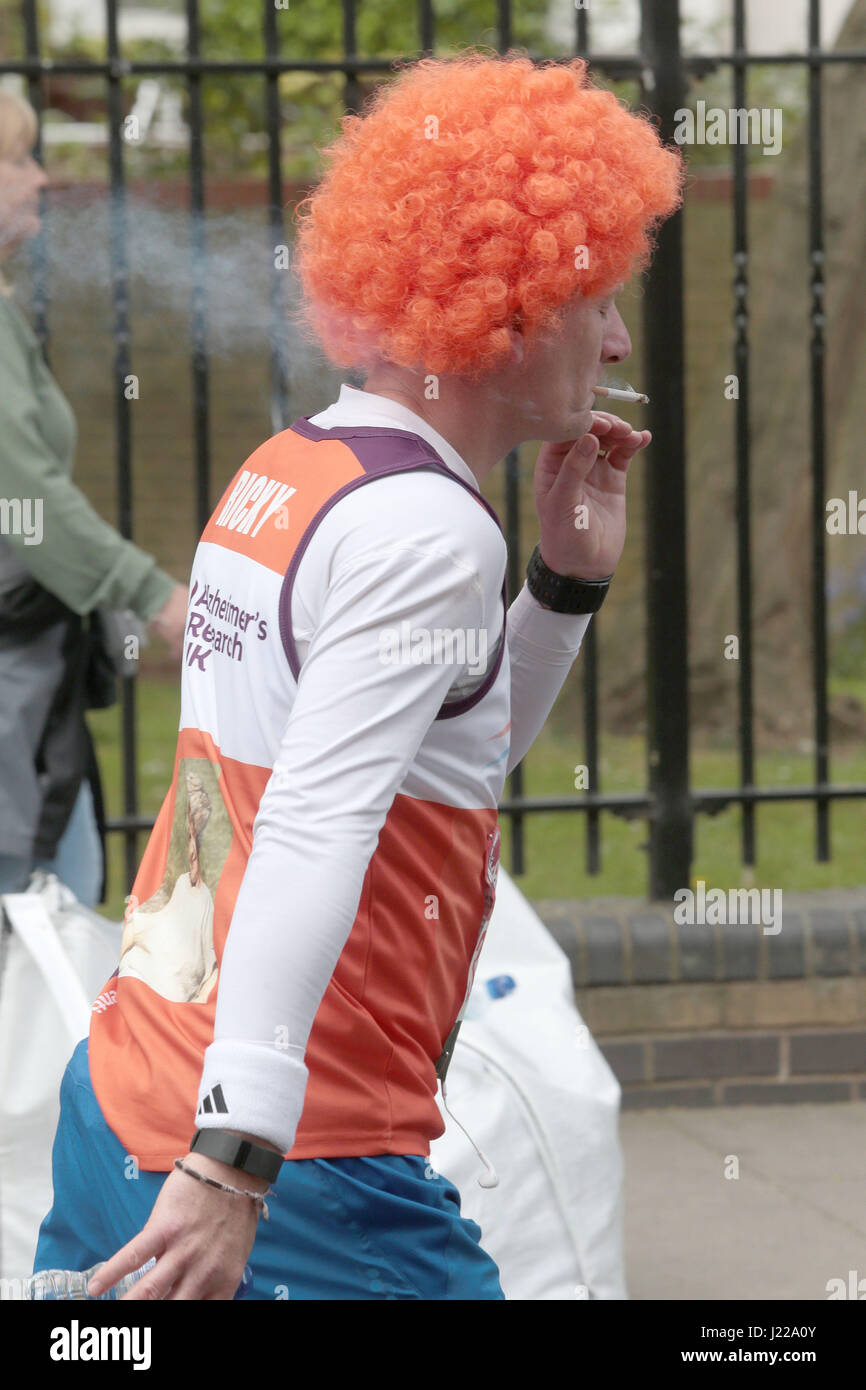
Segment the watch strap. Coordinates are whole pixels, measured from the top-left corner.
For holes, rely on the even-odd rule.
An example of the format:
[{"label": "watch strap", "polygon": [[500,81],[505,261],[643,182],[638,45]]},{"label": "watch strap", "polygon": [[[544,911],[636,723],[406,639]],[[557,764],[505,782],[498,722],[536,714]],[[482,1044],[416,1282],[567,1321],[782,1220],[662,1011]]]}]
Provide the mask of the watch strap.
[{"label": "watch strap", "polygon": [[536,544],[527,566],[527,583],[530,592],[536,600],[556,612],[571,614],[590,614],[598,611],[608,591],[613,575],[597,580],[587,580],[561,575],[550,569],[541,558],[540,544]]},{"label": "watch strap", "polygon": [[275,1181],[281,1171],[283,1155],[218,1128],[197,1129],[190,1144],[190,1152],[197,1152],[227,1164],[253,1176],[266,1179],[270,1182]]}]

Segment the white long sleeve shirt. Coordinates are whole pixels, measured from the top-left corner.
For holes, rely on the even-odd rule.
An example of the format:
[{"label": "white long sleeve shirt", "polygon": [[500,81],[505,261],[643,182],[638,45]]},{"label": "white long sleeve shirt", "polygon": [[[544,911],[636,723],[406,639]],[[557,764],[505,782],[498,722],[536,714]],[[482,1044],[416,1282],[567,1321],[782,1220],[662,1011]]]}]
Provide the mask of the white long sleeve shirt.
[{"label": "white long sleeve shirt", "polygon": [[[412,1032],[411,1000],[392,999],[405,1052],[385,1089],[398,1117],[364,1133],[364,1115],[348,1101],[333,1126],[318,1121],[328,1110],[307,1094],[307,1042],[338,963],[343,966],[371,860],[397,797],[414,855],[425,856],[417,818],[430,813],[437,853],[462,823],[465,838],[492,824],[506,774],[521,760],[542,727],[581,645],[590,617],[557,614],[540,607],[524,586],[509,607],[501,669],[478,725],[472,718],[436,718],[444,702],[477,686],[496,657],[502,634],[502,590],[507,554],[502,531],[473,495],[479,487],[468,465],[429,423],[391,399],[343,385],[338,402],[309,421],[314,426],[384,427],[424,439],[466,487],[425,468],[377,477],[345,493],[321,517],[297,565],[290,597],[291,631],[299,666],[295,680],[276,633],[282,578],[240,552],[267,541],[268,507],[282,496],[254,478],[277,471],[278,436],[249,459],[251,499],[218,507],[198,547],[193,570],[178,757],[205,757],[236,768],[256,807],[252,838],[221,955],[212,1037],[203,1051],[195,1124],[249,1132],[298,1155],[421,1151],[433,1117],[418,1108],[448,993],[447,971],[466,963],[448,944],[424,946],[457,964],[419,964],[420,989],[428,969],[443,970],[437,1018]],[[103,1009],[98,1038],[91,1032],[91,1072],[106,1118],[144,1167],[169,1166],[182,1125],[182,1111],[168,1124],[163,1100],[142,1119],[136,1087],[146,1064],[117,1065],[125,1050],[146,1056],[151,1078],[169,1070],[176,1053],[161,1038],[179,1016],[157,1023],[153,1005],[131,991],[140,984],[118,980],[117,1008]],[[478,641],[463,663],[383,659],[383,635],[460,629]],[[361,980],[356,998],[341,986],[336,991],[375,1053],[387,1056],[393,1037],[375,1024],[393,1005],[387,991],[372,1004]],[[138,877],[150,892],[163,880],[174,803],[167,803]],[[422,914],[417,924],[365,926],[398,953],[423,948],[404,934],[430,929]],[[186,1010],[184,1068],[193,1066],[199,1026],[193,1002],[174,1007]],[[221,883],[210,879],[204,877],[215,899],[214,940],[219,955]],[[338,445],[324,443],[312,463],[325,469]],[[404,882],[402,893],[414,912],[415,890]],[[305,1148],[294,1144],[302,1113]],[[414,866],[421,909],[422,864]],[[319,1073],[342,1063],[325,1057]],[[398,1124],[400,1104],[412,1120]],[[470,734],[484,728],[480,749]],[[396,1147],[402,1134],[414,1147]]]},{"label": "white long sleeve shirt", "polygon": [[[465,498],[465,532],[454,523],[455,491],[438,476],[419,473],[381,479],[346,496],[323,518],[299,565],[292,600],[292,622],[304,673],[276,764],[286,775],[271,782],[260,807],[253,850],[237,901],[222,967],[213,1043],[206,1054],[201,1090],[204,1095],[217,1075],[260,1090],[261,1040],[283,1025],[298,1042],[296,1084],[285,1086],[284,1111],[297,1122],[303,1103],[300,1051],[355,917],[370,852],[396,789],[449,687],[449,667],[382,664],[374,636],[408,620],[413,630],[461,626],[487,628],[491,654],[501,629],[500,596],[506,555],[479,569],[472,548],[478,534],[477,508]],[[592,615],[562,615],[543,608],[524,585],[509,607],[506,628],[511,675],[511,727],[506,772],[518,765],[542,728],[579,649]],[[478,483],[465,461],[427,421],[397,402],[343,384],[338,402],[311,419],[315,425],[383,425],[408,430],[428,440],[448,466],[478,490]],[[289,1130],[264,1093],[252,1104],[245,1129],[287,1147]],[[291,883],[297,930],[286,932],[284,884]],[[403,528],[407,510],[418,519],[418,531],[408,536]],[[337,815],[343,832],[335,838],[326,833]]]}]

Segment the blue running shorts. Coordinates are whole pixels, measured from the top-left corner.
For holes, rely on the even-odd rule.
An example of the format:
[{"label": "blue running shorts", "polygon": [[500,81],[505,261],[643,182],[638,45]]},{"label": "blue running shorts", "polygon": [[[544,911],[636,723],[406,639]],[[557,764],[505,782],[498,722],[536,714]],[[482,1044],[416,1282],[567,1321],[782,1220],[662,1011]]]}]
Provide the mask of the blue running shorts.
[{"label": "blue running shorts", "polygon": [[[260,1218],[250,1260],[254,1284],[247,1298],[261,1300],[353,1300],[398,1299],[469,1300],[504,1299],[497,1266],[480,1245],[480,1226],[461,1215],[459,1191],[421,1156],[385,1155],[285,1161],[268,1202],[270,1221]],[[125,1150],[104,1119],[90,1082],[87,1038],[77,1045],[62,1079],[60,1116],[53,1151],[53,1206],[41,1224],[33,1272],[51,1268],[84,1270],[110,1257],[144,1227],[167,1173],[135,1170]]]}]

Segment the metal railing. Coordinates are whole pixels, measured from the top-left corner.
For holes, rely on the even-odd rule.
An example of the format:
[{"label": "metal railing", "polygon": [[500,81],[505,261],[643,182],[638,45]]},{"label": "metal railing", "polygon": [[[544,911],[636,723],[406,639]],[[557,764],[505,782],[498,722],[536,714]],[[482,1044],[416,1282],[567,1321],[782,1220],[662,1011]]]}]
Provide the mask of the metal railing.
[{"label": "metal railing", "polygon": [[[864,63],[866,51],[824,52],[820,46],[820,0],[809,0],[807,45],[801,53],[749,53],[746,49],[746,0],[732,0],[734,50],[713,55],[685,55],[680,48],[680,0],[642,0],[640,52],[628,55],[591,52],[589,9],[575,8],[574,51],[611,79],[632,79],[640,84],[642,105],[656,113],[662,138],[673,139],[676,113],[685,106],[688,80],[726,67],[731,69],[735,106],[743,108],[748,68],[768,64],[804,65],[808,68],[809,260],[812,299],[811,336],[812,602],[815,772],[812,786],[769,788],[754,785],[752,588],[751,581],[747,184],[746,149],[732,142],[734,358],[740,386],[736,407],[737,589],[741,659],[739,663],[739,787],[693,791],[689,785],[685,397],[682,213],[661,228],[643,302],[648,428],[664,443],[665,470],[648,469],[646,500],[648,787],[645,793],[606,795],[600,791],[597,618],[590,624],[583,651],[585,759],[592,791],[576,797],[526,797],[522,766],[512,773],[500,810],[512,820],[512,872],[524,872],[526,815],[575,810],[586,814],[587,871],[597,874],[600,863],[600,814],[649,820],[649,897],[668,898],[690,879],[695,815],[716,813],[732,803],[742,806],[742,854],[747,865],[755,862],[755,806],[762,802],[809,800],[816,804],[817,860],[829,860],[829,807],[832,800],[866,796],[866,786],[834,786],[829,782],[825,565],[824,209],[822,175],[822,72],[828,63]],[[358,110],[362,99],[359,74],[387,74],[393,61],[356,55],[355,0],[342,2],[342,59],[305,59],[281,55],[277,6],[262,0],[262,58],[254,60],[208,60],[201,56],[198,0],[186,0],[187,52],[177,60],[127,61],[120,52],[117,0],[105,0],[107,52],[103,61],[52,61],[42,57],[36,0],[23,0],[25,52],[20,60],[0,61],[0,72],[24,75],[32,104],[41,111],[43,82],[60,74],[102,76],[106,85],[110,193],[118,527],[126,537],[133,533],[130,407],[123,384],[131,368],[122,84],[132,76],[185,77],[188,94],[190,214],[193,228],[191,338],[197,520],[202,530],[211,510],[202,85],[206,75],[260,75],[264,85],[270,231],[275,245],[285,243],[279,78],[283,72],[343,73],[345,109]],[[122,698],[124,812],[107,826],[125,838],[126,875],[130,885],[137,869],[138,837],[153,821],[139,814],[136,769],[136,694],[134,680],[124,680]],[[282,320],[282,286],[275,271],[271,299],[271,425],[274,432],[289,425],[289,362]],[[505,460],[505,527],[509,550],[508,592],[521,588],[518,459],[515,450]],[[435,6],[431,0],[416,0],[420,57],[435,53]],[[503,53],[512,48],[512,0],[496,0],[496,47]],[[37,246],[35,309],[37,332],[46,343],[46,288]]]}]

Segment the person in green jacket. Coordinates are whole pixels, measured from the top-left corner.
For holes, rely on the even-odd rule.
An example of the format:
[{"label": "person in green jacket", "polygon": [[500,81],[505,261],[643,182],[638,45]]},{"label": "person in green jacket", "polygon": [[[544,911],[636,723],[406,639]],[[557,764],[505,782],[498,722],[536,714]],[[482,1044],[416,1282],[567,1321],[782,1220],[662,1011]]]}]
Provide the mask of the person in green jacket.
[{"label": "person in green jacket", "polygon": [[[101,899],[103,859],[94,798],[99,778],[84,715],[91,676],[80,654],[92,642],[89,616],[97,610],[131,610],[180,657],[186,618],[188,590],[99,516],[72,480],[77,431],[73,411],[48,369],[38,343],[0,269],[0,892],[23,891],[35,866],[50,868],[90,907]],[[13,250],[40,231],[39,193],[49,180],[32,155],[38,121],[32,107],[19,97],[0,91],[0,266]]]}]

